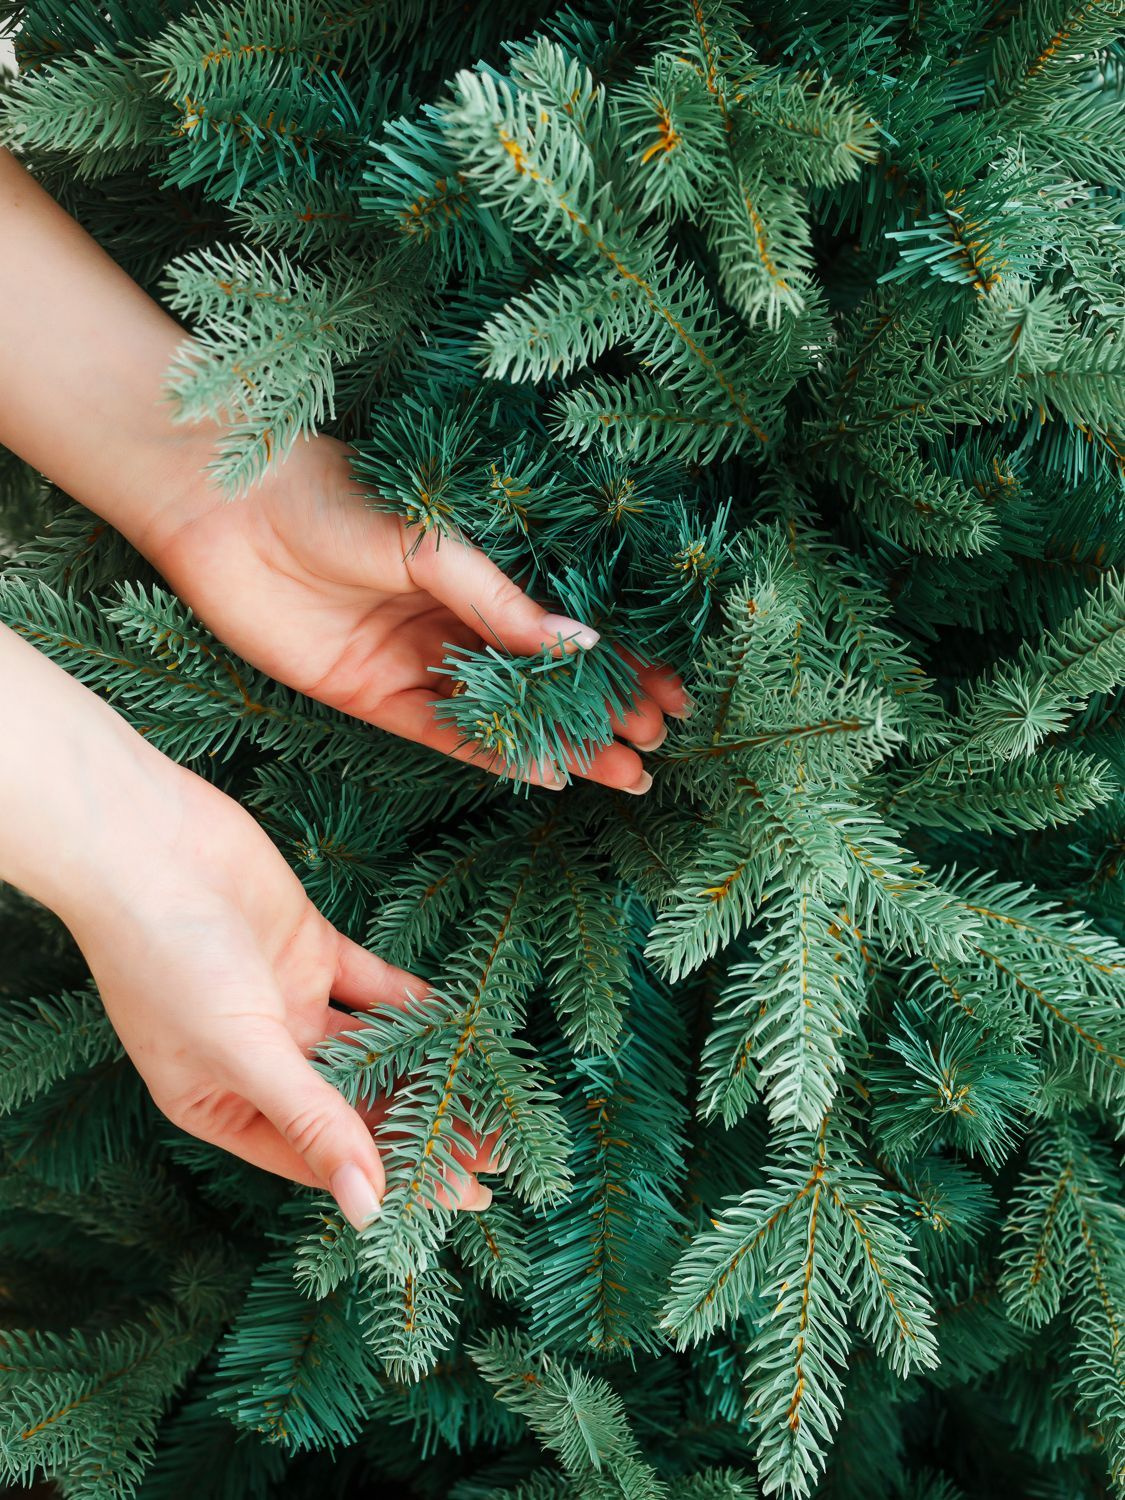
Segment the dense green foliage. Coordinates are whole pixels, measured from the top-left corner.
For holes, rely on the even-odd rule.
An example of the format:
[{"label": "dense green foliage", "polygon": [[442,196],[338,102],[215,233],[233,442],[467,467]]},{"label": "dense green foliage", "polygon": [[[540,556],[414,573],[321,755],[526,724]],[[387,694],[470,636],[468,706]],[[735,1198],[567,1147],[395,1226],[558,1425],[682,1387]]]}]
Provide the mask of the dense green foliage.
[{"label": "dense green foliage", "polygon": [[[654,756],[651,794],[520,791],[306,702],[233,659],[114,536],[10,459],[2,476],[7,553],[0,616],[113,701],[156,742],[253,808],[333,922],[435,981],[435,998],[326,1047],[320,1065],[353,1101],[408,1077],[387,1117],[390,1191],[382,1219],[356,1237],[325,1197],[269,1179],[172,1129],[143,1094],[63,936],[45,915],[7,895],[2,922],[0,1471],[53,1474],[65,1496],[343,1494],[357,1476],[458,1500],[733,1500],[736,1496],[1069,1497],[1125,1493],[1125,1218],[1116,1144],[1125,1096],[1125,731],[1125,289],[1121,0],[810,0],[810,4],[323,4],[319,2],[0,5],[23,26],[0,127],[46,184],[195,334],[170,377],[184,417],[225,409],[237,418],[217,471],[233,496],[313,428],[346,437],[375,500],[429,530],[466,533],[546,601],[602,632],[580,664],[457,651],[442,664],[464,688],[442,704],[464,735],[531,767],[569,737],[604,744],[638,658],[673,663],[697,705]],[[506,1164],[488,1213],[456,1220],[434,1200],[436,1173],[455,1123],[501,1131]]]}]

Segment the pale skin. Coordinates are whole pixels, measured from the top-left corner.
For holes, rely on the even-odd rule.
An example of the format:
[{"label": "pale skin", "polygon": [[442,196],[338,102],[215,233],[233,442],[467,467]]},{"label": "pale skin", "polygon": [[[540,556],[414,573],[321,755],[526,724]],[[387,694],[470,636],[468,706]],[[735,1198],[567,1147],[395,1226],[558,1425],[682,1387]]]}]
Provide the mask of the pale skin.
[{"label": "pale skin", "polygon": [[[162,389],[166,372],[186,333],[0,148],[0,441],[127,536],[214,633],[247,660],[284,683],[385,730],[462,759],[473,755],[434,715],[433,701],[448,681],[432,672],[449,643],[500,645],[515,652],[586,649],[597,639],[590,627],[549,613],[464,541],[413,536],[397,518],[374,510],[349,470],[347,446],[326,434],[302,443],[243,497],[229,502],[204,472],[223,430],[220,423],[176,424]],[[70,928],[88,963],[113,1026],[161,1110],[181,1128],[274,1173],[331,1192],[357,1228],[371,1221],[385,1190],[384,1170],[371,1129],[381,1108],[354,1110],[308,1061],[318,1041],[361,1024],[355,1014],[426,993],[426,984],[345,938],[319,913],[271,840],[234,800],[153,749],[111,707],[0,625],[5,727],[0,739],[0,875],[55,911]],[[662,667],[646,667],[632,709],[614,722],[615,741],[569,771],[619,790],[643,794],[651,783],[641,755],[663,741],[666,717],[689,711],[681,681]],[[461,1170],[447,1173],[447,1202],[466,1211],[486,1208],[492,1193],[476,1174],[493,1166],[495,1142],[465,1138]],[[533,777],[549,787],[563,784],[556,767]]]}]

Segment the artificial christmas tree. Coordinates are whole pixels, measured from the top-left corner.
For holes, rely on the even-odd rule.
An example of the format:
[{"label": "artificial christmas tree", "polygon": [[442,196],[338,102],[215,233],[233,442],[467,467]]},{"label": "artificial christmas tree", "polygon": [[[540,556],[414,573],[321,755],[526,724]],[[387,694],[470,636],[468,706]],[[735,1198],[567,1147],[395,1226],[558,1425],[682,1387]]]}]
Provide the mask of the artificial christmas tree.
[{"label": "artificial christmas tree", "polygon": [[[1125,911],[1120,874],[1125,608],[1121,475],[1125,420],[1120,3],[544,5],[90,4],[0,6],[21,27],[0,132],[113,255],[187,323],[194,338],[168,377],[182,415],[232,418],[214,476],[236,496],[315,428],[349,440],[370,497],[422,534],[468,535],[539,597],[598,628],[596,647],[562,659],[450,648],[440,712],[469,741],[527,771],[608,741],[641,662],[667,661],[685,676],[696,707],[652,758],[655,787],[639,800],[583,784],[557,794],[513,787],[313,704],[234,659],[115,535],[9,460],[0,617],[113,701],[148,737],[252,807],[331,921],[432,980],[435,993],[323,1047],[321,1067],[351,1100],[395,1092],[382,1131],[390,1186],[381,1219],[357,1236],[327,1198],[267,1177],[174,1129],[149,1102],[57,925],[10,892],[3,913],[3,1465],[12,1479],[45,1471],[67,1496],[341,1494],[396,1482],[420,1496],[611,1497],[1102,1495],[1125,1487],[1125,1223],[1117,1148],[1125,1086]],[[499,1133],[504,1167],[489,1211],[455,1218],[435,1197],[456,1127]]]}]

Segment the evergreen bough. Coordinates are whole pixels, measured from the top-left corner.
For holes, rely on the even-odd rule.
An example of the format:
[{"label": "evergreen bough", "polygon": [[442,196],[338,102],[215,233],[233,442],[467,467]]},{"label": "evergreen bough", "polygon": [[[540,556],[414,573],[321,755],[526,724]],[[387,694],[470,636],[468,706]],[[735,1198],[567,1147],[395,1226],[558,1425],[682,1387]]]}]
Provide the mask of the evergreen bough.
[{"label": "evergreen bough", "polygon": [[[425,530],[470,536],[544,601],[597,627],[602,643],[575,659],[452,651],[440,666],[460,687],[442,706],[465,737],[531,768],[567,742],[605,744],[639,661],[665,660],[684,675],[697,706],[651,759],[656,785],[640,800],[588,786],[527,794],[306,701],[237,661],[116,536],[5,455],[0,617],[109,699],[152,739],[254,809],[332,922],[434,980],[434,996],[325,1045],[317,1065],[354,1101],[403,1080],[385,1123],[390,1190],[382,1219],[357,1236],[326,1196],[270,1178],[170,1127],[146,1097],[58,925],[10,891],[2,893],[0,1472],[12,1482],[47,1473],[66,1497],[331,1495],[367,1482],[437,1500],[901,1496],[901,1500],[1125,1494],[1125,1219],[1118,1145],[1125,1094],[1125,504],[1125,114],[1121,0],[853,0],[465,5],[417,0],[6,4],[21,72],[3,88],[0,130],[47,186],[193,333],[168,378],[184,419],[225,410],[234,420],[214,476],[235,496],[313,429],[345,437],[373,500]],[[504,1167],[489,1211],[455,1219],[435,1198],[437,1176],[456,1125],[499,1134]]]}]

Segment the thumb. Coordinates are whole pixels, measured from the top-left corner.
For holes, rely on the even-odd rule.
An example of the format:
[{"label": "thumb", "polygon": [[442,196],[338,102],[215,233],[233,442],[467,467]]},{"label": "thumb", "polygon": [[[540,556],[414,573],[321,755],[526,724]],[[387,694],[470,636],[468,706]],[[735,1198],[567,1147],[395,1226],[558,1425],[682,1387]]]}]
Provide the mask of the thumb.
[{"label": "thumb", "polygon": [[594,646],[600,634],[587,624],[550,613],[534,601],[480,550],[451,535],[440,536],[430,530],[405,557],[408,573],[418,587],[430,593],[489,643],[517,654],[532,654],[544,648],[561,646],[565,653]]},{"label": "thumb", "polygon": [[386,1184],[382,1161],[367,1124],[336,1088],[314,1068],[285,1028],[279,1026],[273,1036],[257,1041],[247,1053],[236,1087],[274,1126],[322,1184],[335,1197],[346,1218],[358,1231],[378,1215]]}]

